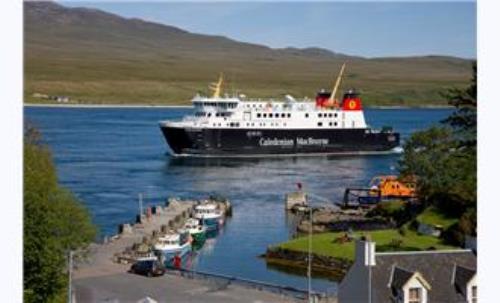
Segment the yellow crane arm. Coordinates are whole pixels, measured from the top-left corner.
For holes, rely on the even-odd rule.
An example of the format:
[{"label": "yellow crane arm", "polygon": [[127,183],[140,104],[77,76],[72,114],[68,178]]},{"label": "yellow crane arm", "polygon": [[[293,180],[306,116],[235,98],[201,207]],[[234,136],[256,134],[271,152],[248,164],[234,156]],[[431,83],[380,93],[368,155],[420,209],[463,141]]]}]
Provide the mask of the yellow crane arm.
[{"label": "yellow crane arm", "polygon": [[343,75],[346,63],[343,63],[342,67],[341,68],[340,72],[337,78],[330,97],[329,99],[329,102],[334,102],[339,85],[340,85],[341,79]]},{"label": "yellow crane arm", "polygon": [[214,91],[212,98],[219,98],[222,91],[223,81],[223,75],[221,72],[219,79],[217,83],[213,83],[210,87],[210,89]]}]

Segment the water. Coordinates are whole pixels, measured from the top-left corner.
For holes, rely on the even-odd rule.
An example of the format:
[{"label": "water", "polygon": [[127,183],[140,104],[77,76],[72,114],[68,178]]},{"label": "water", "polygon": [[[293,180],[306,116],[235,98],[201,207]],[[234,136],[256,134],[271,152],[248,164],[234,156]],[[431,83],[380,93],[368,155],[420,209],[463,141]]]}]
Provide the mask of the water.
[{"label": "water", "polygon": [[[118,224],[133,220],[138,210],[137,195],[142,192],[145,197],[145,205],[159,204],[169,196],[202,198],[211,193],[219,193],[228,197],[233,204],[233,215],[220,236],[208,242],[199,254],[194,263],[197,269],[307,289],[306,278],[267,268],[264,260],[259,258],[268,245],[288,240],[289,230],[284,212],[284,193],[294,190],[296,182],[302,182],[308,191],[335,201],[339,201],[346,186],[367,184],[373,175],[396,173],[399,155],[285,158],[261,159],[179,159],[166,155],[167,148],[158,126],[158,120],[180,118],[190,110],[184,109],[163,109],[25,108],[25,118],[40,129],[47,144],[52,148],[60,182],[71,189],[89,207],[95,223],[99,225],[102,236],[116,233]],[[450,113],[450,109],[370,109],[365,111],[368,123],[375,127],[390,125],[402,134],[403,141],[411,133],[444,119]],[[316,277],[313,281],[313,289],[335,292],[337,283]]]}]

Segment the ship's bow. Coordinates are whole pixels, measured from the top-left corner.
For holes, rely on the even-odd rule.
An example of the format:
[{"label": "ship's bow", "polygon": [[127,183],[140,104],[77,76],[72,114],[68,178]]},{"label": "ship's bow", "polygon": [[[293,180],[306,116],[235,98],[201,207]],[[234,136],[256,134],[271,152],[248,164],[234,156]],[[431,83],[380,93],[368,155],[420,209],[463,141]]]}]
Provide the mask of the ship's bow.
[{"label": "ship's bow", "polygon": [[193,148],[193,142],[186,128],[180,125],[166,121],[162,121],[160,124],[160,128],[167,143],[173,153],[177,155],[186,153],[186,151]]}]

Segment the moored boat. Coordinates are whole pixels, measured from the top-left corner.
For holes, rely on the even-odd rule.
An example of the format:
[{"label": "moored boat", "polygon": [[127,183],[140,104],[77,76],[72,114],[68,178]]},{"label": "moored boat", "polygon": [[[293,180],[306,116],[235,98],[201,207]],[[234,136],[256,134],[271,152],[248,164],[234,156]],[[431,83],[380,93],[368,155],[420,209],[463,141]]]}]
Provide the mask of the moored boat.
[{"label": "moored boat", "polygon": [[167,234],[163,236],[158,239],[154,246],[154,250],[161,255],[165,263],[169,262],[178,254],[181,258],[190,253],[192,249],[190,237],[189,233],[186,231],[182,231],[180,232],[172,232]]},{"label": "moored boat", "polygon": [[193,240],[193,245],[198,245],[203,244],[206,238],[206,227],[201,224],[200,225],[200,220],[193,218],[189,218],[184,225],[184,229],[188,231],[191,236]]},{"label": "moored boat", "polygon": [[194,213],[194,218],[199,220],[206,229],[208,231],[218,230],[224,223],[224,212],[218,208],[218,205],[214,202],[207,202],[195,206]]}]

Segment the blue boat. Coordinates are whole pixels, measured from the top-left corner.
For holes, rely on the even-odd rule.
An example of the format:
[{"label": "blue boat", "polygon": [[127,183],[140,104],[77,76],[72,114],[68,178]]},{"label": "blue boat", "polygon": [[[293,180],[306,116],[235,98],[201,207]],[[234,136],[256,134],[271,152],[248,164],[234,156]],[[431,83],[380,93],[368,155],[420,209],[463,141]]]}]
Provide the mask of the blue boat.
[{"label": "blue boat", "polygon": [[187,232],[182,232],[180,233],[170,233],[163,236],[159,238],[154,247],[155,252],[160,255],[160,258],[162,258],[165,264],[169,264],[174,257],[178,255],[182,258],[189,254],[192,250],[191,242],[191,238]]}]

